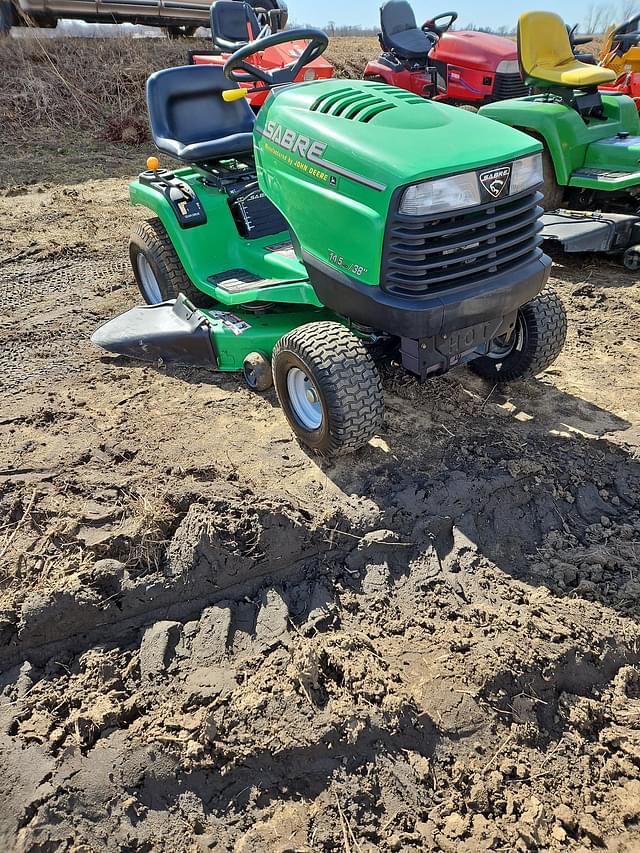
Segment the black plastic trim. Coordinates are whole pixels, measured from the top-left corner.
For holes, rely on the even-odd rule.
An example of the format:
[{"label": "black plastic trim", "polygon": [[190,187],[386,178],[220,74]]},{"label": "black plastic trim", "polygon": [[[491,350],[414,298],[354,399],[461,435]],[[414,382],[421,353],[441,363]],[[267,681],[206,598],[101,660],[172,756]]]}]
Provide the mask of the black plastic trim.
[{"label": "black plastic trim", "polygon": [[402,297],[356,280],[303,251],[303,258],[311,283],[318,298],[326,307],[357,322],[399,337],[414,338],[426,338],[464,328],[492,319],[506,316],[531,299],[544,288],[551,266],[551,259],[542,253],[497,276],[455,286],[422,296]]},{"label": "black plastic trim", "polygon": [[529,89],[524,82],[519,72],[506,73],[504,72],[496,72],[491,99],[496,101],[522,97],[526,96],[529,92]]}]

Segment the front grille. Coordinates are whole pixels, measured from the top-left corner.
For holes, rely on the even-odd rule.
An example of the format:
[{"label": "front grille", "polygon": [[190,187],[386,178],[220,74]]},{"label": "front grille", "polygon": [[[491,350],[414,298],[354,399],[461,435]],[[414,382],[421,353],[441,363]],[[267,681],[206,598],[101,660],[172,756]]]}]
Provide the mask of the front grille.
[{"label": "front grille", "polygon": [[523,97],[527,95],[529,91],[521,77],[520,73],[496,73],[492,96],[494,100],[502,100]]},{"label": "front grille", "polygon": [[[534,190],[461,212],[437,215],[437,218],[410,216],[397,211],[391,215],[387,225],[382,264],[381,287],[386,291],[402,296],[423,295],[446,288],[489,278],[519,266],[541,255],[541,194]],[[400,204],[401,194],[397,198],[396,204]]]}]

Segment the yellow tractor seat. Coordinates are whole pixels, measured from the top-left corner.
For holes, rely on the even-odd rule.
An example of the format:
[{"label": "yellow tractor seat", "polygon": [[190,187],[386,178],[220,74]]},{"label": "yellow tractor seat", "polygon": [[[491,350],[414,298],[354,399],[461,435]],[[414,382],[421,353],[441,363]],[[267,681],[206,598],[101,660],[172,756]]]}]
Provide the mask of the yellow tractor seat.
[{"label": "yellow tractor seat", "polygon": [[593,87],[612,82],[616,79],[616,73],[610,69],[583,63],[575,58],[564,21],[558,15],[548,12],[526,12],[519,17],[517,37],[518,49],[522,75],[526,84],[540,88],[563,87],[572,89]]}]

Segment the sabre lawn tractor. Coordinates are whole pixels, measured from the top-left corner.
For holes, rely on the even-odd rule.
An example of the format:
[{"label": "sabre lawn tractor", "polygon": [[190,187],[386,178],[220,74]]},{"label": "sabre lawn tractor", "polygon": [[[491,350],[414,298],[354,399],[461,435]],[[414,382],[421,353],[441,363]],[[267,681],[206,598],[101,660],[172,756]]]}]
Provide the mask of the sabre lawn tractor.
[{"label": "sabre lawn tractor", "polygon": [[[189,64],[224,66],[232,53],[252,42],[258,41],[285,29],[288,18],[287,6],[280,0],[268,0],[273,9],[256,9],[252,4],[238,0],[218,0],[211,5],[210,20],[213,51],[189,51]],[[261,50],[253,56],[253,66],[266,72],[279,69],[296,61],[302,54],[306,45],[304,41],[290,41]],[[298,82],[332,78],[334,69],[321,55],[301,69],[297,78]],[[263,80],[257,80],[254,91],[246,97],[256,112],[269,95],[269,85]]]},{"label": "sabre lawn tractor", "polygon": [[479,32],[453,32],[449,30],[458,17],[456,12],[446,12],[438,15],[418,27],[411,7],[406,0],[387,0],[381,8],[381,31],[379,38],[383,52],[379,58],[369,63],[364,73],[364,79],[386,82],[427,98],[444,101],[452,104],[478,107],[496,100],[518,97],[527,93],[519,71],[517,51],[514,42],[506,38]]},{"label": "sabre lawn tractor", "polygon": [[536,94],[481,107],[480,115],[524,131],[543,142],[545,214],[543,238],[559,242],[566,252],[596,251],[623,255],[624,265],[633,270],[640,268],[640,219],[636,214],[640,201],[640,121],[634,101],[621,94],[605,94],[597,89],[615,80],[615,71],[579,61],[574,55],[568,32],[561,18],[553,13],[529,12],[520,17],[518,28],[518,47],[522,73],[526,83],[535,89]]},{"label": "sabre lawn tractor", "polygon": [[[98,329],[92,341],[108,350],[153,361],[195,364],[223,371],[242,371],[249,387],[262,391],[274,382],[281,406],[296,435],[310,448],[325,455],[350,451],[366,443],[379,430],[384,400],[376,360],[392,358],[423,380],[465,363],[492,383],[538,374],[554,360],[563,346],[567,322],[560,300],[545,286],[551,262],[539,247],[541,166],[540,144],[524,134],[453,107],[432,103],[399,89],[371,82],[328,80],[291,85],[303,68],[326,50],[327,36],[314,29],[277,33],[236,51],[224,66],[188,66],[159,71],[148,78],[147,95],[151,129],[159,151],[185,164],[177,170],[162,169],[155,157],[129,189],[133,203],[147,207],[153,216],[133,231],[129,250],[134,273],[146,305],[129,311]],[[250,64],[255,51],[289,42],[309,41],[296,63],[269,72]],[[256,118],[245,98],[257,82],[268,85],[271,93]]]}]

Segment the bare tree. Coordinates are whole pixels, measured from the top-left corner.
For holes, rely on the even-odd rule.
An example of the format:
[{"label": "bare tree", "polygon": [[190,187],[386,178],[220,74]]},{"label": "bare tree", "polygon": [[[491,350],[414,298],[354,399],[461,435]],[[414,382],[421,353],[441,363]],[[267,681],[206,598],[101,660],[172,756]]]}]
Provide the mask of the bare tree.
[{"label": "bare tree", "polygon": [[588,34],[601,34],[616,18],[616,9],[611,3],[600,3],[598,4],[590,4],[587,9],[587,14],[584,23],[584,32]]},{"label": "bare tree", "polygon": [[621,23],[633,18],[640,9],[640,4],[635,0],[621,0],[619,7],[619,22]]}]

